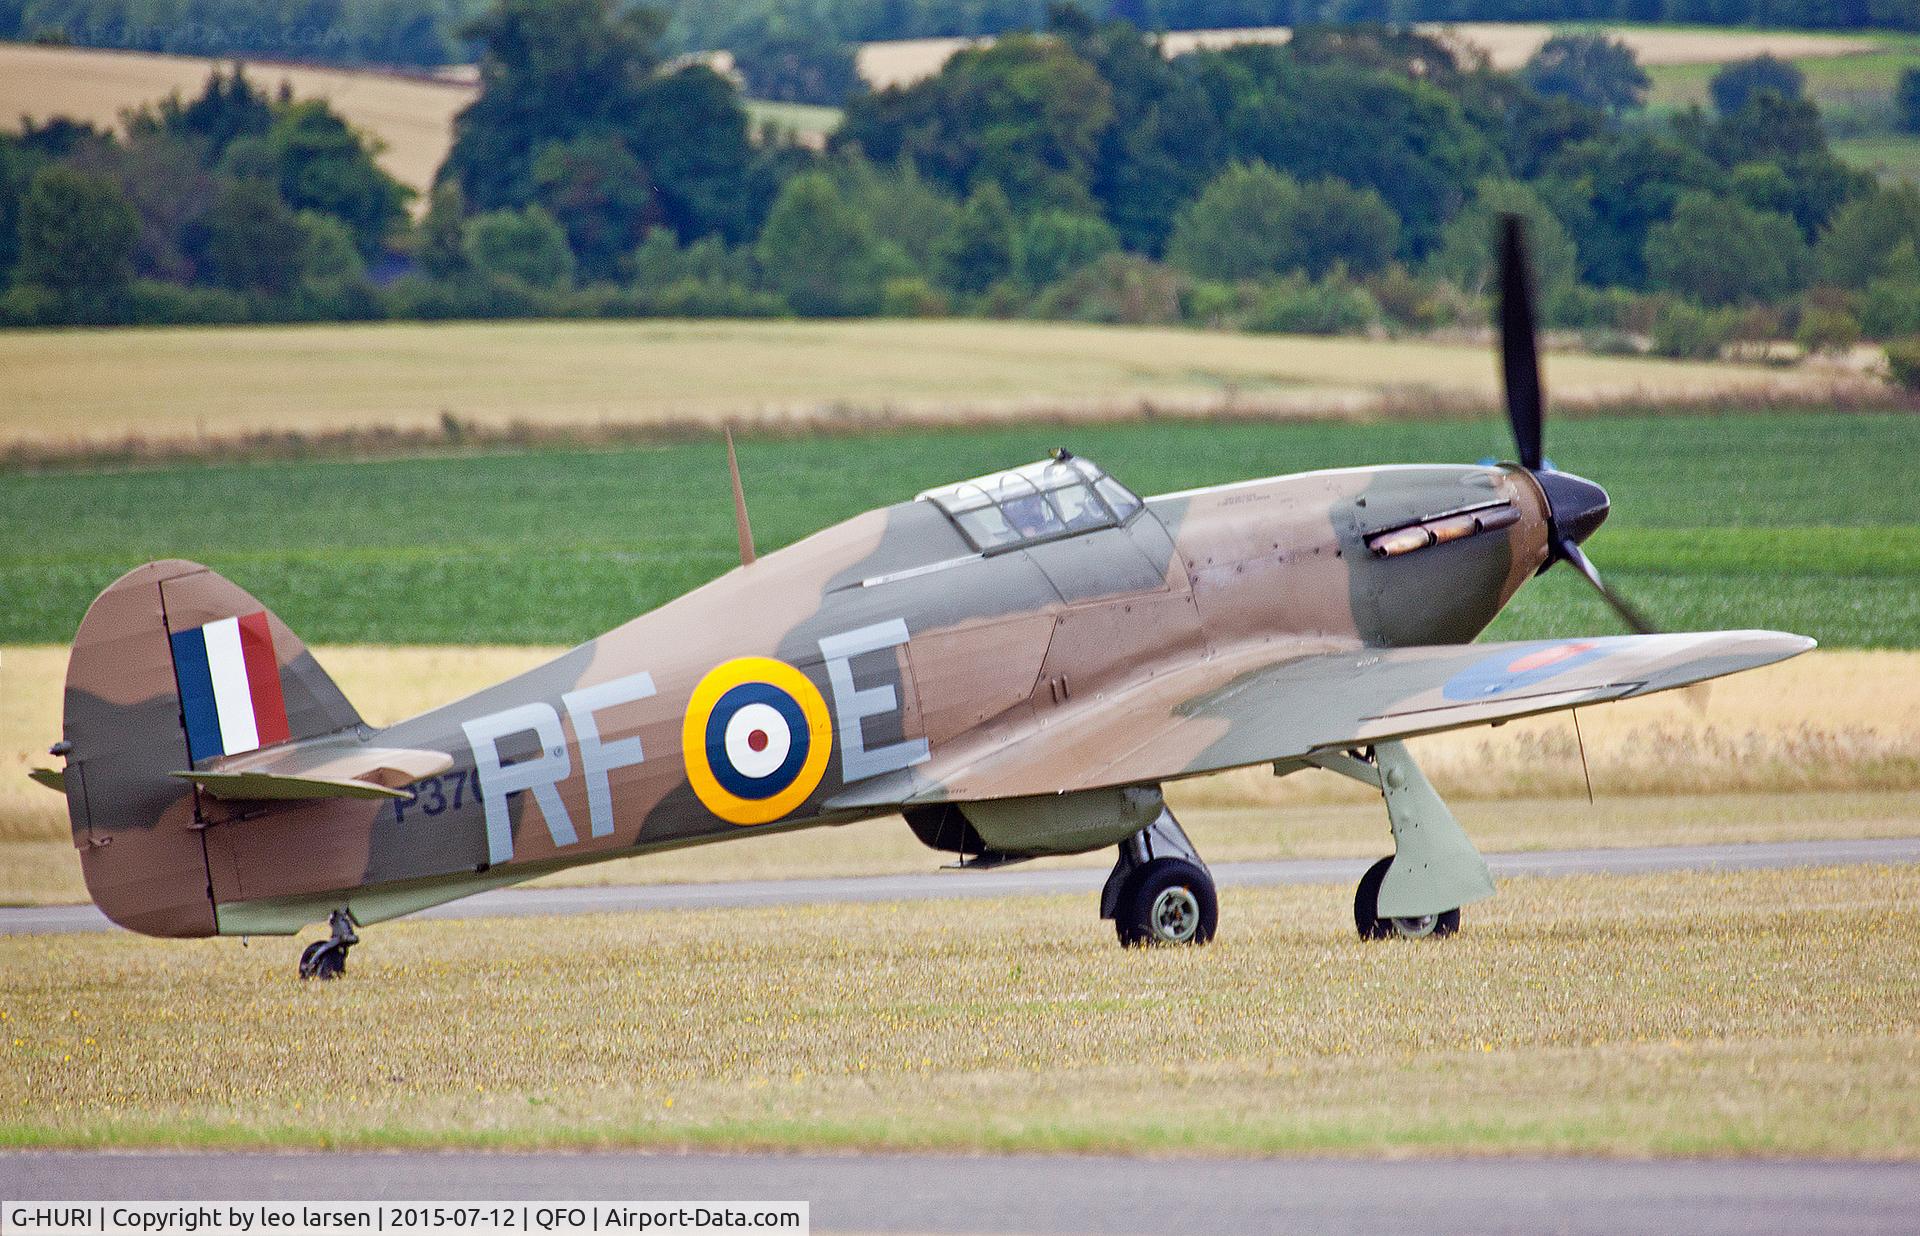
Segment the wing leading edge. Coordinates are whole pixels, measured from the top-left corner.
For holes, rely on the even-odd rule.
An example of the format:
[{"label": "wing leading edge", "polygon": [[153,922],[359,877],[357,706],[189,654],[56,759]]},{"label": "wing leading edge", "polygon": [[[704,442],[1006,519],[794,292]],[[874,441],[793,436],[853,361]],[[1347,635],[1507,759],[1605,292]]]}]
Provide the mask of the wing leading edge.
[{"label": "wing leading edge", "polygon": [[968,752],[918,768],[914,786],[897,786],[901,802],[962,801],[1054,793],[1167,780],[1248,765],[1302,759],[1313,754],[1650,694],[1781,661],[1815,647],[1813,639],[1783,632],[1750,630],[1286,654],[1210,660],[1160,675],[1126,692],[1087,702],[994,749]]}]

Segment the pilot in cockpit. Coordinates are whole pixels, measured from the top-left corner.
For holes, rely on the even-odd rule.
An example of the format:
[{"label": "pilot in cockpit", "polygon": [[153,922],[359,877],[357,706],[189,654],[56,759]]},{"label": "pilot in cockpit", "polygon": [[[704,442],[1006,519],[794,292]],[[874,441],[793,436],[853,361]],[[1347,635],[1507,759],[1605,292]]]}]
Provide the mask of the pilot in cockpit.
[{"label": "pilot in cockpit", "polygon": [[1046,500],[1040,493],[1034,493],[1006,501],[1002,505],[1002,510],[1008,522],[1024,540],[1043,536],[1056,529],[1054,517],[1046,504]]}]

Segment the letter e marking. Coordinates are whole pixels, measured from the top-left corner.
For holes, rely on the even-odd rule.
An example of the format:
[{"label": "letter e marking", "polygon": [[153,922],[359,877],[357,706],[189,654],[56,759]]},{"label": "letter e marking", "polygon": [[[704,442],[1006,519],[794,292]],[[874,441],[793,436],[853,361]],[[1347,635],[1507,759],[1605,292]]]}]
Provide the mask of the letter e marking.
[{"label": "letter e marking", "polygon": [[851,663],[854,657],[907,644],[910,631],[903,620],[895,619],[819,640],[833,693],[841,755],[843,781],[849,783],[918,764],[930,758],[930,749],[924,737],[869,749],[866,744],[862,725],[867,718],[884,715],[900,708],[897,692],[891,684],[858,689],[855,683]]}]

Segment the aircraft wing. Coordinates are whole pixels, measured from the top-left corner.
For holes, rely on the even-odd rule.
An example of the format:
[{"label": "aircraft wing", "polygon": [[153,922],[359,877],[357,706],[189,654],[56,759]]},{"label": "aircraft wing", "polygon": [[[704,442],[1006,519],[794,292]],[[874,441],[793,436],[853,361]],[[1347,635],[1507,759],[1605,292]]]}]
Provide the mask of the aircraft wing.
[{"label": "aircraft wing", "polygon": [[968,752],[944,767],[940,756],[916,769],[918,786],[896,802],[959,801],[1037,795],[1165,780],[1252,764],[1302,759],[1314,754],[1649,694],[1784,660],[1814,647],[1814,640],[1788,633],[1750,630],[1267,655],[1235,662],[1205,661],[1154,677],[1139,687],[1062,712],[991,750]]}]

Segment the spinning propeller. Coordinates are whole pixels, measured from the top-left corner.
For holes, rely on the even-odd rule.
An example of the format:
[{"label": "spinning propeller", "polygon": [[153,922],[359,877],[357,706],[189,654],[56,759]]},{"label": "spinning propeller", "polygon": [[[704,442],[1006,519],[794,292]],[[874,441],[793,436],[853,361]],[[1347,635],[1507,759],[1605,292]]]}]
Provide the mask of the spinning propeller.
[{"label": "spinning propeller", "polygon": [[1500,343],[1507,413],[1522,465],[1540,485],[1549,506],[1549,556],[1543,570],[1557,561],[1568,561],[1627,625],[1640,634],[1654,634],[1658,630],[1621,596],[1609,588],[1580,546],[1607,519],[1610,501],[1604,489],[1589,480],[1553,468],[1543,455],[1544,400],[1539,368],[1532,286],[1522,219],[1514,215],[1502,215],[1498,247]]}]

